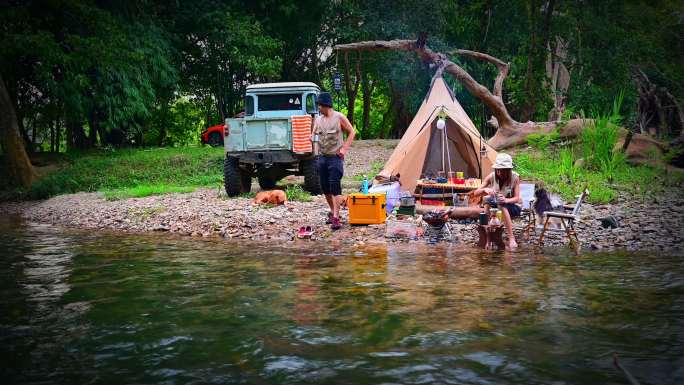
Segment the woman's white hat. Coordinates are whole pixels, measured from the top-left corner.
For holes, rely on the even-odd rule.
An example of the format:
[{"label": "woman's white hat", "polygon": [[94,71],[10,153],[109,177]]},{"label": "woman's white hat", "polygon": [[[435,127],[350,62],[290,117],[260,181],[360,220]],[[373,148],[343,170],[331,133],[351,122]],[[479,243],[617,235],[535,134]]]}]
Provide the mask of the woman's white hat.
[{"label": "woman's white hat", "polygon": [[508,154],[504,153],[499,153],[496,158],[495,165],[492,167],[495,169],[512,169],[513,167],[512,157]]}]

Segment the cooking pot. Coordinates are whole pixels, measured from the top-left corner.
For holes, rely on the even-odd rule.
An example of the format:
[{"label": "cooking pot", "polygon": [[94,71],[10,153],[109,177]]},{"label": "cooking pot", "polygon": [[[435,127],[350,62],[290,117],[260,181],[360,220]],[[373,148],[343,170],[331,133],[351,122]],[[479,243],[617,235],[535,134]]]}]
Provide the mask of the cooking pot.
[{"label": "cooking pot", "polygon": [[415,197],[411,196],[402,196],[404,197],[400,197],[400,206],[408,207],[415,206]]}]

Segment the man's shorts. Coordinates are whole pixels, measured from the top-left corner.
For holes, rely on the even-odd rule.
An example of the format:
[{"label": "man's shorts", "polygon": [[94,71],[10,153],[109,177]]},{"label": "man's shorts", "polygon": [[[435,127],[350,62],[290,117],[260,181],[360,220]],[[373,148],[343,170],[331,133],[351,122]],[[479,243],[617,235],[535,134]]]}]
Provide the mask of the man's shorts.
[{"label": "man's shorts", "polygon": [[342,195],[341,182],[343,174],[343,159],[336,155],[322,155],[317,157],[317,162],[321,187],[324,194],[337,195]]},{"label": "man's shorts", "polygon": [[[520,216],[521,212],[521,208],[519,205],[511,203],[507,203],[502,205],[501,204],[501,208],[506,208],[511,218],[515,218]],[[498,204],[495,199],[490,196],[486,196],[483,203],[488,205],[492,208],[498,208]]]}]

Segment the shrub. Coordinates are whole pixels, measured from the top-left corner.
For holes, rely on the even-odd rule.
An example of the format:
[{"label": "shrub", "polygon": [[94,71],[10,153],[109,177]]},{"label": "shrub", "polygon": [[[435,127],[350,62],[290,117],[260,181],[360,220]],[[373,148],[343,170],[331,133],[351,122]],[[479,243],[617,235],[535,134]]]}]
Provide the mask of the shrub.
[{"label": "shrub", "polygon": [[300,186],[302,185],[288,185],[285,191],[288,200],[293,201],[308,202],[312,200],[311,195]]},{"label": "shrub", "polygon": [[554,129],[553,131],[547,134],[532,134],[527,137],[527,143],[532,147],[540,150],[544,150],[548,148],[552,143],[560,139],[560,134],[558,130]]},{"label": "shrub", "polygon": [[612,111],[606,114],[596,113],[595,111],[591,124],[584,128],[582,135],[582,142],[584,159],[586,168],[602,172],[611,182],[615,172],[625,164],[625,158],[623,154],[615,149],[618,140],[620,125],[622,118],[620,114],[620,110],[624,95],[621,91],[614,101]]},{"label": "shrub", "polygon": [[565,148],[560,150],[559,155],[559,160],[558,165],[560,174],[566,177],[568,181],[573,182],[577,180],[581,172],[581,169],[575,165],[576,158],[574,152],[572,148]]}]

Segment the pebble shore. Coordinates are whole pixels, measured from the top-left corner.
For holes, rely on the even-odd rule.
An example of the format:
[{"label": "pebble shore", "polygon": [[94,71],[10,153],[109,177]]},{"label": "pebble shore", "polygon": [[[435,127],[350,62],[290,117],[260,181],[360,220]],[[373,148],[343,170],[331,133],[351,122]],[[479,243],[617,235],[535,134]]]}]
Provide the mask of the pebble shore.
[{"label": "pebble shore", "polygon": [[[44,201],[10,202],[0,203],[0,215],[18,215],[29,221],[77,228],[111,230],[126,232],[165,232],[205,238],[287,242],[311,242],[297,240],[296,233],[301,226],[312,225],[316,232],[312,241],[331,240],[347,244],[356,244],[398,242],[426,242],[424,238],[410,241],[385,238],[385,225],[351,226],[347,224],[347,211],[342,212],[343,229],[333,233],[324,223],[328,210],[323,196],[316,196],[309,202],[289,202],[285,207],[254,206],[249,198],[228,198],[223,190],[217,189],[201,189],[191,193],[154,196],[108,201],[99,193],[81,193],[57,196]],[[576,225],[582,248],[596,250],[627,250],[684,251],[684,194],[677,191],[666,191],[655,197],[634,197],[624,194],[610,205],[593,205],[586,203],[582,206],[581,221]],[[381,164],[389,157],[397,140],[356,141],[345,161],[345,177],[343,184],[349,193],[358,183],[358,176],[368,172],[373,164]],[[470,247],[478,240],[475,225],[451,221],[454,237],[459,244]],[[545,246],[559,246],[567,243],[559,233],[547,233]],[[603,228],[599,219],[611,215],[619,221],[619,228]],[[538,232],[523,240],[518,231],[516,236],[522,247],[533,244],[538,238]],[[285,183],[301,183],[301,178],[288,178]],[[254,184],[251,191],[255,191],[259,188]]]},{"label": "pebble shore", "polygon": [[[27,221],[88,229],[115,230],[125,232],[166,232],[197,237],[262,241],[297,242],[296,233],[301,226],[312,225],[316,231],[313,242],[329,239],[352,244],[399,242],[426,242],[423,238],[410,241],[385,238],[385,224],[366,226],[350,226],[345,224],[342,230],[333,233],[324,222],[328,209],[323,197],[317,196],[310,202],[290,202],[285,206],[254,206],[249,198],[229,198],[219,189],[202,189],[191,193],[154,196],[107,202],[100,193],[81,193],[58,196],[44,201],[7,203],[0,204],[0,213],[20,215]],[[580,222],[576,225],[583,248],[598,250],[684,250],[684,231],[681,226],[684,222],[684,201],[678,196],[659,197],[658,202],[675,203],[665,208],[655,202],[633,201],[623,197],[616,204],[595,206],[588,204],[583,205]],[[463,224],[452,221],[455,238],[463,245],[474,245],[477,236],[475,224]],[[621,225],[616,229],[603,228],[598,218],[613,215]],[[551,233],[544,245],[551,246],[565,244],[560,236]],[[517,237],[521,244],[531,244],[537,239],[534,234],[527,240]],[[342,211],[342,221],[346,224],[347,212]]]}]

